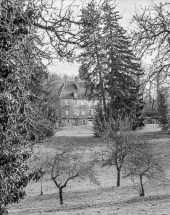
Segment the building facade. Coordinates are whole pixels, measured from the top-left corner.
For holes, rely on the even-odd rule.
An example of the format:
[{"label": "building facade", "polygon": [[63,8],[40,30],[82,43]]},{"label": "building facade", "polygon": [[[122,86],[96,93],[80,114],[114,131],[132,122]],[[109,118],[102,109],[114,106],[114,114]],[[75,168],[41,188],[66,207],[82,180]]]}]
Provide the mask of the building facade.
[{"label": "building facade", "polygon": [[69,80],[65,80],[59,91],[60,110],[61,116],[60,115],[61,121],[61,126],[69,126],[88,125],[92,125],[93,123],[93,118],[95,110],[97,104],[97,100],[87,100],[89,99],[85,96],[86,88],[86,81],[81,81],[78,77],[71,81]]}]

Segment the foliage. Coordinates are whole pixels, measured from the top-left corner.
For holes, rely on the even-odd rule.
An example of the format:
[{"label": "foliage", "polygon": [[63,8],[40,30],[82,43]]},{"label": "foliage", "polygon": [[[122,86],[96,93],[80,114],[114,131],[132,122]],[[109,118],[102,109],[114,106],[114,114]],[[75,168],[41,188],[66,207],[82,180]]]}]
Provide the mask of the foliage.
[{"label": "foliage", "polygon": [[166,130],[168,127],[168,107],[166,99],[166,97],[165,93],[161,92],[159,92],[158,103],[158,112],[159,118],[158,116],[159,123],[163,130]]},{"label": "foliage", "polygon": [[[1,153],[0,158],[1,162],[0,167],[1,171],[0,182],[1,180],[0,190],[1,194],[0,199],[0,214],[8,214],[6,209],[7,205],[16,202],[25,197],[25,193],[24,189],[30,180],[30,176],[27,171],[28,167],[26,161],[30,156],[30,152],[28,148],[33,133],[36,133],[37,123],[35,120],[39,117],[38,110],[33,108],[37,106],[34,102],[37,93],[33,94],[32,87],[34,82],[34,78],[38,72],[35,68],[41,68],[40,76],[44,76],[46,73],[39,59],[39,55],[35,51],[35,45],[31,40],[36,39],[36,35],[32,34],[31,25],[27,12],[24,13],[18,5],[13,5],[11,1],[2,1],[1,6],[0,25],[1,39],[0,48],[1,52],[0,61],[0,135],[1,143],[0,142]],[[33,54],[30,57],[27,53]]]},{"label": "foliage", "polygon": [[[42,83],[47,76],[47,71],[46,67],[54,55],[54,52],[50,51],[49,46],[52,45],[55,55],[56,58],[71,58],[72,50],[66,44],[72,44],[72,48],[79,40],[77,32],[70,35],[70,31],[71,27],[74,22],[71,21],[72,17],[69,9],[65,10],[65,14],[55,8],[53,4],[45,1],[11,0],[1,0],[0,3],[0,88],[0,144],[1,151],[0,156],[0,194],[0,214],[8,214],[7,209],[8,204],[19,202],[25,195],[24,189],[33,175],[28,172],[27,160],[30,156],[31,152],[29,148],[34,142],[45,138],[47,133],[48,128],[52,126],[51,120],[53,111],[48,106],[42,105],[44,95]],[[44,18],[46,13],[48,13],[48,19]],[[52,17],[55,13],[56,17]]]},{"label": "foliage", "polygon": [[161,183],[166,179],[165,172],[162,165],[160,156],[160,152],[158,153],[154,152],[151,145],[149,143],[146,139],[138,139],[135,146],[134,150],[132,151],[128,157],[126,164],[124,167],[124,177],[130,177],[133,182],[134,183],[138,183],[140,188],[139,190],[139,194],[140,196],[144,196],[144,187],[145,183],[149,181],[151,183],[156,183],[160,182]]}]

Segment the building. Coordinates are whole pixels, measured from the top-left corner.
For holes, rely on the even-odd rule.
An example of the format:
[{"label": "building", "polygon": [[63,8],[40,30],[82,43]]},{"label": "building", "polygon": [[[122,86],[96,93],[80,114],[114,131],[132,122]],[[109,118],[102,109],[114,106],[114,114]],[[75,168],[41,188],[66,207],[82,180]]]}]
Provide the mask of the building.
[{"label": "building", "polygon": [[88,100],[88,99],[85,94],[86,92],[86,83],[85,81],[81,81],[77,76],[74,80],[65,80],[61,87],[59,91],[59,95],[61,119],[61,126],[69,126],[88,125],[92,125],[93,118],[96,105],[97,105],[97,101],[95,100]]}]

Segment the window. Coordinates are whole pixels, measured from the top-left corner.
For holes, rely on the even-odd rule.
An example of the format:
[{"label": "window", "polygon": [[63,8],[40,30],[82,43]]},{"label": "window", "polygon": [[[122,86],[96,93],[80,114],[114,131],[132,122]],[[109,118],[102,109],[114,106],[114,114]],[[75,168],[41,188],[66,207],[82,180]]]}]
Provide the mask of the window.
[{"label": "window", "polygon": [[82,115],[85,115],[85,111],[83,109],[81,112]]},{"label": "window", "polygon": [[84,105],[84,101],[82,99],[81,104],[82,105]]},{"label": "window", "polygon": [[74,100],[74,105],[77,105],[77,100]]},{"label": "window", "polygon": [[66,115],[68,115],[68,111],[66,111]]},{"label": "window", "polygon": [[88,111],[89,115],[92,115],[94,113],[92,112],[94,111],[90,110]]},{"label": "window", "polygon": [[90,100],[88,101],[89,105],[92,105],[92,100]]},{"label": "window", "polygon": [[97,100],[95,100],[94,103],[96,106],[98,104]]},{"label": "window", "polygon": [[68,100],[65,100],[65,105],[68,105]]},{"label": "window", "polygon": [[74,110],[74,113],[77,117],[79,115],[79,111],[78,110]]}]

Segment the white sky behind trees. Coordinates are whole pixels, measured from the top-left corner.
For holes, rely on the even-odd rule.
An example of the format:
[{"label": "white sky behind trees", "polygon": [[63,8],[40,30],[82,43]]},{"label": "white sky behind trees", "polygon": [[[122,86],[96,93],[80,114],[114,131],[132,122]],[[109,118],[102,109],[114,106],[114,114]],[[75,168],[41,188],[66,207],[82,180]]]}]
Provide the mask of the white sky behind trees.
[{"label": "white sky behind trees", "polygon": [[[134,13],[135,9],[138,9],[140,12],[140,8],[148,7],[151,2],[153,2],[157,4],[158,4],[163,1],[161,0],[116,0],[117,6],[116,8],[119,12],[122,17],[122,19],[120,22],[121,26],[126,30],[131,29],[133,26],[130,25],[130,22]],[[62,75],[66,74],[70,76],[73,75],[78,75],[78,71],[79,65],[77,64],[70,64],[72,63],[54,61],[52,66],[48,67],[50,72]],[[152,58],[148,57],[143,60],[147,63],[151,63],[151,59]],[[76,1],[78,4],[82,4],[88,1],[85,0],[78,0]],[[65,4],[69,4],[73,1],[71,0],[65,0]],[[59,2],[62,0],[56,0]]]}]

